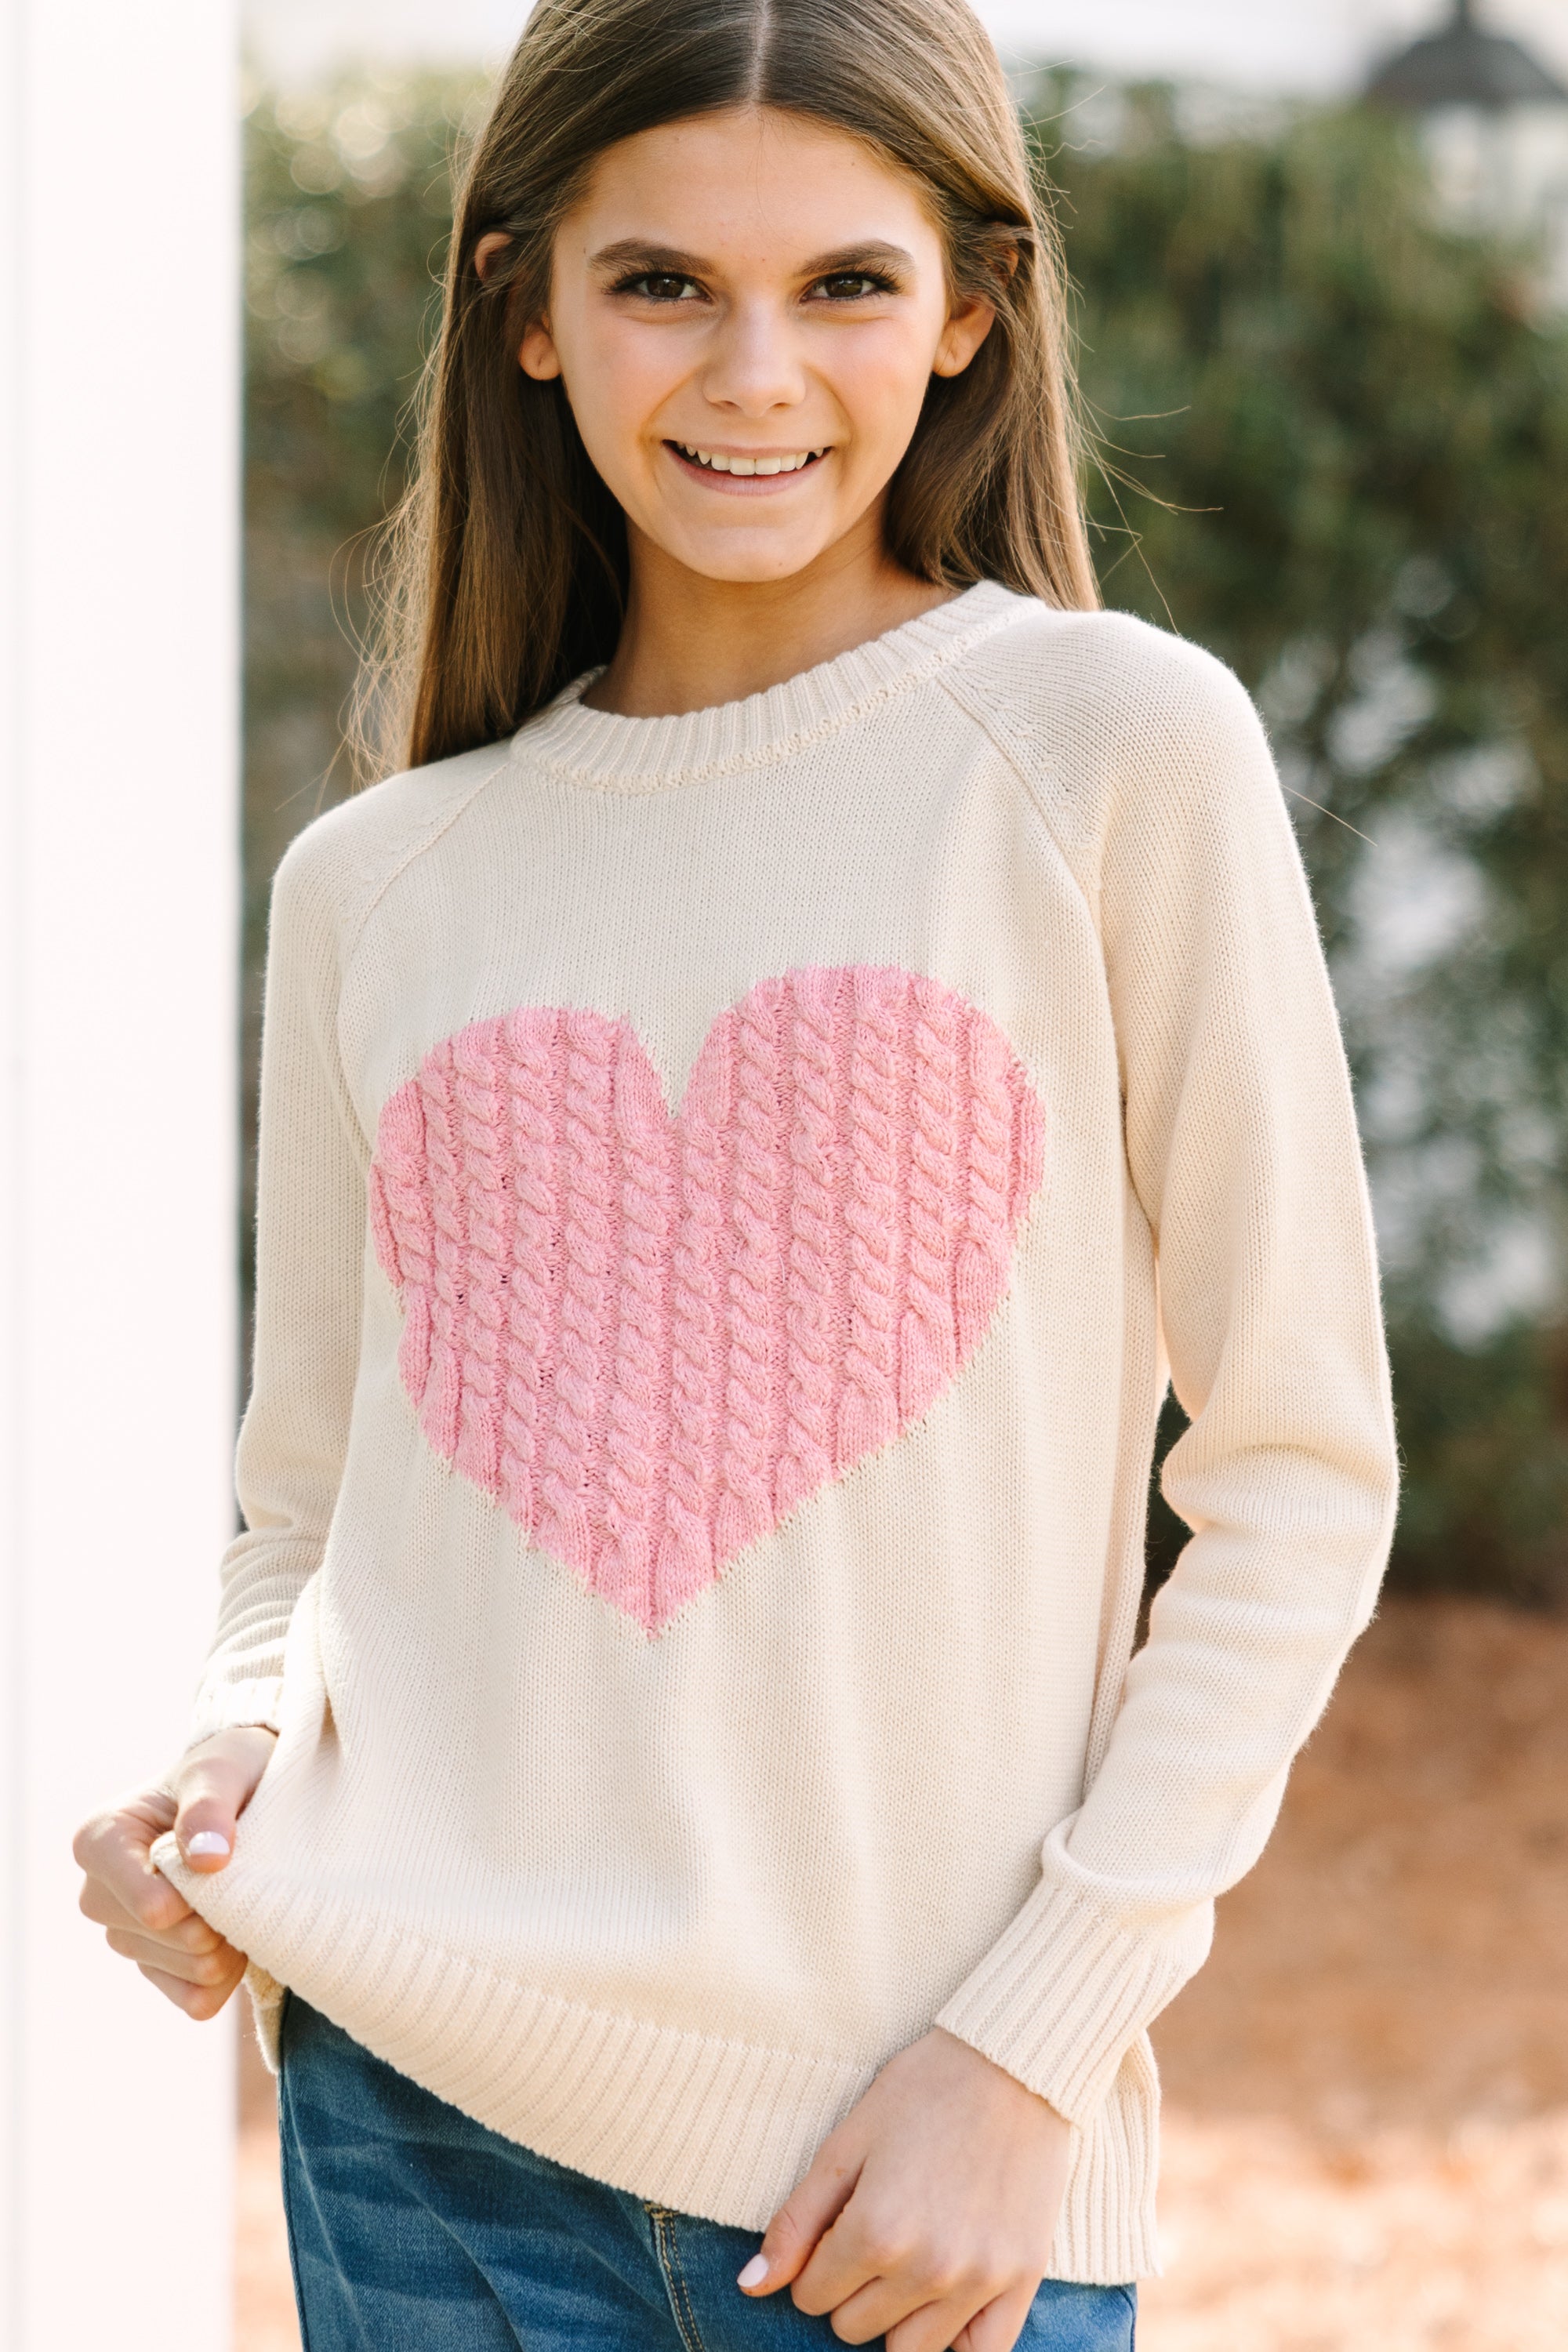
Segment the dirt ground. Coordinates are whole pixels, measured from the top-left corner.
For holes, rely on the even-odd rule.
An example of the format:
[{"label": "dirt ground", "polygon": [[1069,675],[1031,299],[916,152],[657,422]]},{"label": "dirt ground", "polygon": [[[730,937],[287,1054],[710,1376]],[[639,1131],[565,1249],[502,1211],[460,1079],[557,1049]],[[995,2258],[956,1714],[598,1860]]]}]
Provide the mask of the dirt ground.
[{"label": "dirt ground", "polygon": [[[1162,2208],[1167,2275],[1142,2287],[1140,2352],[1561,2352],[1568,2346],[1568,1624],[1465,1602],[1391,1602],[1353,1655],[1328,1717],[1297,1768],[1279,1827],[1258,1869],[1222,1904],[1214,1957],[1155,2034],[1167,2091]],[[297,2352],[276,2179],[270,2085],[251,2052],[245,2063],[238,2223],[239,2352]]]}]

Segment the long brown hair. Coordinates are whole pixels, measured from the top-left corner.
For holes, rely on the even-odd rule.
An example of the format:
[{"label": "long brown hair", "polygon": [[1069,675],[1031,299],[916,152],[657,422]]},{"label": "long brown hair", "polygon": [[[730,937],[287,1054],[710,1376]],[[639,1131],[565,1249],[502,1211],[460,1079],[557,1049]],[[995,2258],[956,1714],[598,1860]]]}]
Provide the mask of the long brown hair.
[{"label": "long brown hair", "polygon": [[[994,47],[965,0],[537,0],[462,175],[446,277],[443,322],[423,387],[416,468],[382,552],[380,626],[361,688],[362,744],[377,764],[421,764],[507,735],[580,672],[611,657],[626,604],[627,553],[624,516],[587,458],[561,383],[531,380],[515,356],[525,325],[546,312],[554,234],[604,150],[639,131],[734,105],[764,105],[809,117],[861,139],[916,180],[943,238],[954,302],[980,295],[995,306],[996,322],[965,373],[931,380],[914,436],[890,485],[886,527],[889,551],[917,577],[959,588],[986,577],[1067,609],[1099,602],[1077,487],[1075,414],[1067,351],[1063,274],[1052,220],[1037,197],[1020,130]],[[497,229],[510,237],[480,280],[473,260],[479,239]]]}]

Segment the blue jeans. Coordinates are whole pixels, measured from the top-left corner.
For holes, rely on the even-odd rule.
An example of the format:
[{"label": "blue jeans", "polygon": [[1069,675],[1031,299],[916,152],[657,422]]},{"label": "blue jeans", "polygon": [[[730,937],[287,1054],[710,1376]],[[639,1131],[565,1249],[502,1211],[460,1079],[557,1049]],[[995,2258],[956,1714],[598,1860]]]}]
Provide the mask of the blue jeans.
[{"label": "blue jeans", "polygon": [[[298,1998],[289,1995],[284,2015],[279,2116],[285,2200],[304,2352],[818,2352],[840,2343],[826,2319],[799,2313],[785,2292],[753,2302],[736,2288],[736,2273],[758,2245],[756,2233],[669,2210],[536,2155],[487,2129],[378,2060]],[[1047,2281],[1041,2285],[1018,2343],[1021,2352],[1132,2352],[1134,2291]]]}]

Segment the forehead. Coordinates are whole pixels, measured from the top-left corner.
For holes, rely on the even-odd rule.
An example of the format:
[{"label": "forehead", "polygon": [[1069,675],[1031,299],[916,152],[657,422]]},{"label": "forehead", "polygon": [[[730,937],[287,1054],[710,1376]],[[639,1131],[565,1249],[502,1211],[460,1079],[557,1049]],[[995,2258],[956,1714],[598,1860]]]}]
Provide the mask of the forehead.
[{"label": "forehead", "polygon": [[587,250],[633,236],[673,248],[729,258],[777,263],[854,243],[881,241],[902,245],[919,258],[940,249],[917,183],[861,140],[826,124],[772,108],[738,108],[665,124],[620,142],[602,153],[563,229]]}]

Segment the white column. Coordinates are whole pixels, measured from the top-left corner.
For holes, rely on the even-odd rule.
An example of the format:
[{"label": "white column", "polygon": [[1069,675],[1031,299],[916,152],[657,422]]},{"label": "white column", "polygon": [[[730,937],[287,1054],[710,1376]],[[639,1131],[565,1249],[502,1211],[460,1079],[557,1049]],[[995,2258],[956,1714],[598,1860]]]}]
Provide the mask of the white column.
[{"label": "white column", "polygon": [[5,0],[0,16],[0,2341],[8,2352],[218,2352],[229,2343],[233,2028],[188,2024],[79,1917],[69,1841],[78,1820],[174,1751],[215,1603],[215,1558],[228,1531],[233,1389],[237,807],[238,249],[235,0]]}]

